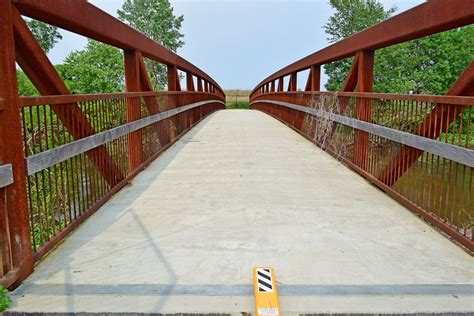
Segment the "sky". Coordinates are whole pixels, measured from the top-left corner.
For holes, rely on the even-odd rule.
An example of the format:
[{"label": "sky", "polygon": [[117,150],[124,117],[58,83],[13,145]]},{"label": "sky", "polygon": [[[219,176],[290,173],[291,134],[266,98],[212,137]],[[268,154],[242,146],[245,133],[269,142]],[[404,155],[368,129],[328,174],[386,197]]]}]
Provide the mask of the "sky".
[{"label": "sky", "polygon": [[[223,89],[251,89],[262,80],[274,72],[291,63],[327,46],[328,42],[323,27],[330,16],[334,13],[327,0],[176,0],[170,0],[176,15],[184,15],[181,31],[184,35],[185,44],[177,53],[204,71],[217,81]],[[82,49],[86,43],[86,38],[62,30],[63,39],[50,51],[49,56],[54,65],[62,62],[71,51]],[[424,0],[381,0],[386,9],[395,5],[398,13],[420,4]],[[90,0],[91,3],[112,15],[116,16],[116,11],[122,6],[123,0]],[[305,77],[301,75],[298,79],[298,87],[304,86]],[[322,85],[328,78],[322,73]]]}]

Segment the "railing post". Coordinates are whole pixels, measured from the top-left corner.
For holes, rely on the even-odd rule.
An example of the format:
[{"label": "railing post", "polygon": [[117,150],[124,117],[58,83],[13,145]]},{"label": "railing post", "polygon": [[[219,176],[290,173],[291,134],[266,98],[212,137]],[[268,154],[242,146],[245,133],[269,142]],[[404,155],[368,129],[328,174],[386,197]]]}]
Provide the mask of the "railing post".
[{"label": "railing post", "polygon": [[[373,50],[365,50],[358,53],[358,60],[357,83],[358,92],[372,92],[373,78],[374,54]],[[365,132],[356,129],[354,137],[354,149],[353,162],[358,166],[364,170],[367,170],[369,145],[369,134]],[[357,98],[356,105],[356,118],[369,123],[371,119],[371,100],[366,98]]]},{"label": "railing post", "polygon": [[193,76],[190,72],[186,72],[186,90],[189,91],[195,91],[194,85]]},{"label": "railing post", "polygon": [[[176,91],[180,91],[179,79],[177,65],[167,65],[168,83],[168,92]],[[177,136],[178,122],[176,117],[173,117],[166,121],[168,135],[170,140],[174,140]],[[178,96],[174,95],[169,95],[167,99],[167,109],[171,109],[176,108]]]},{"label": "railing post", "polygon": [[202,79],[199,77],[197,77],[197,87],[199,92],[203,92],[203,90]]},{"label": "railing post", "polygon": [[[124,50],[124,57],[125,72],[126,90],[128,92],[136,92],[140,91],[140,63],[141,53],[135,50]],[[128,151],[129,173],[135,170],[143,163],[143,151],[141,130],[139,130],[128,134]],[[131,122],[136,120],[141,119],[141,105],[140,98],[133,98],[129,97],[126,101],[126,112],[127,122]]]},{"label": "railing post", "polygon": [[295,72],[293,73],[291,73],[288,87],[288,91],[296,91],[297,89],[297,73]]},{"label": "railing post", "polygon": [[309,76],[310,84],[310,91],[320,91],[320,80],[321,66],[319,65],[313,65],[310,70],[310,78]]},{"label": "railing post", "polygon": [[168,65],[167,69],[168,83],[168,91],[179,91],[178,89],[178,85],[179,81],[177,69],[176,65]]},{"label": "railing post", "polygon": [[0,42],[2,46],[2,56],[0,60],[0,164],[11,164],[13,172],[13,184],[0,189],[0,223],[2,224],[0,234],[1,249],[0,256],[6,256],[2,264],[9,263],[9,266],[5,266],[4,273],[16,274],[12,279],[0,278],[1,282],[8,286],[15,282],[24,280],[33,270],[32,248],[30,240],[25,171],[24,164],[21,124],[15,62],[15,52],[13,34],[12,9],[10,0],[0,0]]},{"label": "railing post", "polygon": [[278,92],[282,92],[284,87],[284,81],[283,77],[281,77],[279,78],[278,87]]}]

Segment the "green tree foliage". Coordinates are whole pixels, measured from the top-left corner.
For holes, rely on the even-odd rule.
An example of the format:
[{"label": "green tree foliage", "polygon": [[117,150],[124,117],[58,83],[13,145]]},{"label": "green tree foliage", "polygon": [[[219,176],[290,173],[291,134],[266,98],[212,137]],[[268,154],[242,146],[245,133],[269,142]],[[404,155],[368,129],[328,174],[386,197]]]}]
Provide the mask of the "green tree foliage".
[{"label": "green tree foliage", "polygon": [[18,92],[19,96],[35,96],[39,95],[39,93],[33,84],[26,75],[23,71],[17,70],[17,76]]},{"label": "green tree foliage", "polygon": [[[385,10],[382,4],[375,0],[329,0],[330,5],[336,12],[329,19],[324,28],[329,37],[327,38],[329,42],[333,43],[365,29],[386,19],[397,10],[395,7]],[[336,91],[340,90],[350,68],[352,63],[352,58],[348,58],[325,65],[325,71],[329,78],[325,86],[328,91]]]},{"label": "green tree foliage", "polygon": [[73,52],[67,56],[63,65],[56,66],[59,73],[72,93],[82,94],[97,93],[107,93],[123,91],[124,87],[124,78],[123,55],[122,50],[93,40],[89,40],[84,50]]},{"label": "green tree foliage", "polygon": [[[444,94],[464,70],[470,61],[474,59],[474,47],[471,42],[474,37],[474,27],[470,25],[465,27],[441,33],[377,50],[375,54],[374,79],[374,92],[401,93],[432,94]],[[326,33],[329,35],[328,40],[332,42],[342,39],[382,21],[391,16],[395,12],[395,8],[385,10],[382,4],[375,0],[330,0],[330,4],[336,11],[325,26]],[[346,59],[325,65],[325,70],[329,77],[326,87],[330,92],[340,90],[352,63],[352,59]]]},{"label": "green tree foliage", "polygon": [[[183,34],[179,32],[184,18],[183,16],[174,16],[173,9],[168,0],[125,0],[121,10],[117,11],[119,19],[128,24],[151,39],[174,52],[184,45]],[[150,78],[155,90],[163,89],[167,84],[166,66],[150,60],[146,60],[146,65],[149,72]]]},{"label": "green tree foliage", "polygon": [[52,26],[36,20],[31,19],[26,21],[29,28],[35,37],[42,48],[47,54],[51,50],[58,41],[62,39],[62,35],[58,31],[57,27]]},{"label": "green tree foliage", "polygon": [[336,11],[334,15],[330,17],[324,28],[329,37],[326,39],[331,43],[347,37],[364,29],[380,22],[388,18],[397,10],[393,7],[386,11],[381,3],[376,0],[330,0],[329,3]]},{"label": "green tree foliage", "polygon": [[11,300],[8,295],[8,290],[6,289],[2,286],[0,286],[0,312],[2,312],[6,310],[9,306],[11,302]]},{"label": "green tree foliage", "polygon": [[375,52],[374,81],[374,92],[383,92],[425,94],[445,94],[463,71],[474,58],[474,25],[464,27],[444,32],[382,49]]},{"label": "green tree foliage", "polygon": [[[62,39],[62,36],[56,27],[52,26],[36,20],[30,19],[25,21],[30,30],[33,34],[44,51],[47,53],[53,48],[58,41]],[[18,88],[18,92],[20,96],[33,96],[39,94],[34,86],[25,74],[25,73],[21,71],[17,71]]]}]

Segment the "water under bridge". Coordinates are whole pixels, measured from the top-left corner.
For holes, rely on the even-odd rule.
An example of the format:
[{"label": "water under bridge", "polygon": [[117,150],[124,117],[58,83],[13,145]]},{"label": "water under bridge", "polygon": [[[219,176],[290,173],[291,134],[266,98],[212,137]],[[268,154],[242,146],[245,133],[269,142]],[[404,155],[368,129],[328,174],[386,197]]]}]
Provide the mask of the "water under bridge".
[{"label": "water under bridge", "polygon": [[[474,163],[473,126],[474,62],[470,63],[445,95],[409,95],[372,93],[374,50],[474,23],[474,8],[471,2],[458,0],[430,1],[304,58],[274,73],[256,86],[250,97],[250,110],[225,110],[225,94],[218,84],[203,71],[85,1],[21,0],[0,0],[0,39],[3,49],[0,61],[0,120],[0,283],[13,290],[11,312],[54,313],[78,312],[97,313],[254,313],[253,267],[274,267],[282,315],[320,313],[472,313],[474,309],[474,242],[473,229]],[[123,49],[127,92],[90,95],[72,95],[24,23],[21,14]],[[341,92],[320,92],[320,66],[349,56],[354,58]],[[144,61],[146,57],[168,66],[168,89],[164,92],[153,92]],[[17,97],[15,62],[23,69],[42,95],[38,97]],[[305,87],[297,87],[297,76],[304,74],[308,79]]]}]

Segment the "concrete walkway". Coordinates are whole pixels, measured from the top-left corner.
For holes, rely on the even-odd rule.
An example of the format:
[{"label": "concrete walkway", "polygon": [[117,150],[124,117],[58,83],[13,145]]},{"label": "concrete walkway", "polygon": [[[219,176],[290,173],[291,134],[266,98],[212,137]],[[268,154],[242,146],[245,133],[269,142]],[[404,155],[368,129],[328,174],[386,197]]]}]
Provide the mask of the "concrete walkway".
[{"label": "concrete walkway", "polygon": [[462,312],[474,311],[474,259],[396,202],[282,123],[260,112],[229,110],[215,113],[194,128],[104,206],[36,267],[36,272],[14,293],[12,311],[53,312],[94,312],[227,313],[254,312],[252,268],[258,265],[270,265],[274,267],[279,287],[281,307],[284,315],[303,313],[359,313]]}]

